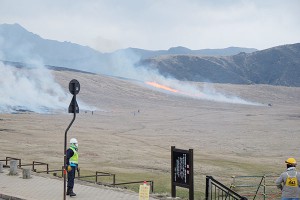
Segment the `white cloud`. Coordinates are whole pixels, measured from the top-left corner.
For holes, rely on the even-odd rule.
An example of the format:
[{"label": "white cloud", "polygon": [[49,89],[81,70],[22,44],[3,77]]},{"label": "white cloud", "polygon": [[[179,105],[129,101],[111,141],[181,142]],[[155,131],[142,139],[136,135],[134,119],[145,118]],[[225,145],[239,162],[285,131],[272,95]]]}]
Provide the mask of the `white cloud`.
[{"label": "white cloud", "polygon": [[300,7],[300,1],[294,0],[284,1],[274,0],[256,1],[245,0],[241,1],[231,0],[224,1],[174,0],[130,0],[126,1],[116,0],[84,0],[72,1],[66,0],[54,1],[46,0],[42,1],[34,0],[19,1],[15,0],[0,0],[1,23],[19,23],[29,30],[45,38],[63,41],[67,40],[84,45],[88,45],[102,51],[111,51],[118,48],[135,47],[149,49],[168,49],[169,47],[181,45],[192,49],[213,48],[220,48],[232,46],[252,47],[262,49],[282,44],[300,42],[300,15],[298,11]]}]

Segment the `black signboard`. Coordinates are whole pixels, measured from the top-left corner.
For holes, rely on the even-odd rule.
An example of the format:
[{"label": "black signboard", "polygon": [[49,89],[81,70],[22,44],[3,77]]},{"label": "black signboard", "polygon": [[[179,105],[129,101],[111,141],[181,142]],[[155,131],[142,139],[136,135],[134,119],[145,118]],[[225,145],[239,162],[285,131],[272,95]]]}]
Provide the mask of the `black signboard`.
[{"label": "black signboard", "polygon": [[187,188],[189,185],[189,180],[190,172],[189,174],[190,169],[189,164],[189,156],[188,152],[184,153],[182,152],[178,152],[174,151],[173,154],[174,160],[173,158],[174,174],[174,178],[173,182],[178,183],[182,185],[186,185]]},{"label": "black signboard", "polygon": [[194,199],[194,189],[193,168],[193,149],[185,150],[180,149],[176,149],[174,145],[171,148],[171,165],[172,193],[172,197],[176,197],[176,186],[187,188],[189,189],[189,199],[192,200]]}]

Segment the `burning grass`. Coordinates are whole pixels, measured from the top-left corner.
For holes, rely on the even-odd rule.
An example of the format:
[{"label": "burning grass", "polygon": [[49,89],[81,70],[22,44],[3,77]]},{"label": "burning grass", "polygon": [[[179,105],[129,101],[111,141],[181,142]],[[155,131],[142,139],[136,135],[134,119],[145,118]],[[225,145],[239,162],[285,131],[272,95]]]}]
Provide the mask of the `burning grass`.
[{"label": "burning grass", "polygon": [[[284,169],[284,160],[291,156],[300,159],[300,154],[297,150],[300,142],[296,139],[300,130],[298,118],[300,111],[300,88],[277,87],[271,86],[260,86],[217,85],[216,90],[232,91],[248,99],[252,99],[259,102],[271,102],[274,106],[254,106],[217,102],[191,98],[184,98],[178,95],[168,95],[138,86],[131,82],[110,77],[59,71],[55,73],[57,80],[64,88],[68,88],[69,81],[73,78],[78,79],[83,87],[79,97],[89,104],[101,108],[105,108],[106,112],[97,111],[93,114],[80,111],[68,134],[68,138],[75,137],[79,140],[80,168],[86,172],[105,171],[117,174],[117,181],[130,181],[147,179],[154,180],[155,193],[170,194],[170,147],[174,146],[184,149],[194,148],[195,190],[197,199],[202,198],[204,193],[205,175],[211,175],[226,185],[230,185],[233,175],[261,175],[265,173],[280,174]],[[13,134],[5,130],[0,131],[0,159],[10,156],[24,159],[24,163],[29,163],[34,160],[49,163],[51,168],[60,168],[63,160],[63,145],[64,133],[72,118],[70,114],[55,113],[51,115],[32,113],[27,113],[20,115],[0,114],[2,129],[14,130]],[[183,197],[187,196],[187,190],[179,189],[178,195]],[[138,109],[140,114],[132,115]]]}]

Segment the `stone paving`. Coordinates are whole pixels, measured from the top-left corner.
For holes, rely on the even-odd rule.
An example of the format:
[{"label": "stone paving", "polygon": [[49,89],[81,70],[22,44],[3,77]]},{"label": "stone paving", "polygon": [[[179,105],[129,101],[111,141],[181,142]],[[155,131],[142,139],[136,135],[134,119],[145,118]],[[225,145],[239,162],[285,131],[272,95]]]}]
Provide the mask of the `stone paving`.
[{"label": "stone paving", "polygon": [[[8,176],[9,169],[5,169],[3,173],[0,173],[0,198],[15,200],[56,200],[63,199],[63,179],[59,178],[51,177],[43,175],[32,174],[30,179],[23,179],[21,170],[18,176]],[[74,191],[77,195],[76,197],[69,197],[68,195],[66,199],[91,200],[138,200],[139,198],[137,193],[126,190],[107,187],[103,186],[99,186],[94,184],[83,184],[77,181],[75,182]],[[154,200],[158,198],[150,197],[150,200]],[[9,197],[15,197],[13,198],[7,198]]]}]

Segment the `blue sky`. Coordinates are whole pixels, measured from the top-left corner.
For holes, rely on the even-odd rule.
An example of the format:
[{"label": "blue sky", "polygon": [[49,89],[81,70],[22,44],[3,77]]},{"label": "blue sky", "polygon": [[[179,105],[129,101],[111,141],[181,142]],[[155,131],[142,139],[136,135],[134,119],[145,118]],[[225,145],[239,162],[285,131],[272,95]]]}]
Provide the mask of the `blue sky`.
[{"label": "blue sky", "polygon": [[69,41],[94,48],[102,52],[109,52],[122,48],[133,47],[153,50],[166,49],[176,46],[184,46],[191,49],[218,48],[223,48],[231,46],[248,47],[263,49],[284,44],[296,43],[300,42],[300,1],[294,0],[210,0],[93,0],[0,0],[0,23],[18,23],[28,30],[39,35],[44,38],[62,41]]}]

